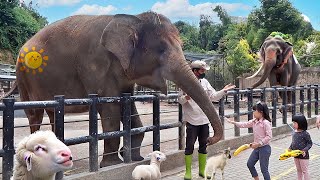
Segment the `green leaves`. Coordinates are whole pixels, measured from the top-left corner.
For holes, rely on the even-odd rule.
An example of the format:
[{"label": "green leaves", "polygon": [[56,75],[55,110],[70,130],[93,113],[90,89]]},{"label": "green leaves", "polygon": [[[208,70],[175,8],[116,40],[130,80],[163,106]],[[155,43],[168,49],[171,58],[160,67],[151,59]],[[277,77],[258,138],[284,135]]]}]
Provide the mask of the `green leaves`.
[{"label": "green leaves", "polygon": [[[14,0],[6,1],[0,4],[0,49],[5,49],[9,50],[13,54],[17,54],[21,46],[32,36],[48,23],[46,19],[40,15],[39,15],[37,11],[30,6],[27,6],[23,4],[20,7],[18,1]],[[14,63],[14,60],[11,61]]]}]

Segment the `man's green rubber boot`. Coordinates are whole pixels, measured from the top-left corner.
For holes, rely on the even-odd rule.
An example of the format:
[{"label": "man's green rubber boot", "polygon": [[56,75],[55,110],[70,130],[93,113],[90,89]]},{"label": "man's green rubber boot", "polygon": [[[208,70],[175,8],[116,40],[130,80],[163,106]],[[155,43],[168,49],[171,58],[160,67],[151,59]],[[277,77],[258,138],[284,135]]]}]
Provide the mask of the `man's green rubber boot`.
[{"label": "man's green rubber boot", "polygon": [[[200,154],[198,154],[199,170],[199,176],[203,178],[205,178],[205,170],[206,164],[207,154],[198,153]],[[209,176],[207,176],[207,179],[211,179],[211,177]]]},{"label": "man's green rubber boot", "polygon": [[192,160],[192,154],[190,155],[185,155],[185,162],[186,170],[184,178],[184,180],[191,180],[192,178],[191,170]]}]

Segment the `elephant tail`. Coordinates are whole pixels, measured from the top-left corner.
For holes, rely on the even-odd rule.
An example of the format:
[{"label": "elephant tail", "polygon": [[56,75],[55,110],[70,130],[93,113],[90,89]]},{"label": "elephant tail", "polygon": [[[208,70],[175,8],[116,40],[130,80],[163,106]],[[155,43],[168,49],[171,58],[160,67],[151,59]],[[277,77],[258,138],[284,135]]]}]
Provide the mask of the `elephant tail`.
[{"label": "elephant tail", "polygon": [[11,94],[12,96],[12,94],[17,87],[18,86],[17,83],[18,85],[17,81],[14,81],[14,82],[11,88],[8,92],[1,96],[0,95],[0,100],[3,100],[1,99],[6,98],[10,96]]}]

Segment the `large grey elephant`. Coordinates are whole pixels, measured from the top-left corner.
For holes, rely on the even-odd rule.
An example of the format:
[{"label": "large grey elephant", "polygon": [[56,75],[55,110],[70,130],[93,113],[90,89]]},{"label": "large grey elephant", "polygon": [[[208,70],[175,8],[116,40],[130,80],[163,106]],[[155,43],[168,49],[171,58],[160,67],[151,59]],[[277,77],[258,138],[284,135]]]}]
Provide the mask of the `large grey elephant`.
[{"label": "large grey elephant", "polygon": [[[265,40],[260,49],[260,59],[262,64],[257,72],[253,75],[247,78],[252,78],[259,74],[262,70],[263,72],[260,79],[255,83],[251,86],[254,88],[260,85],[268,78],[269,80],[270,86],[274,86],[278,85],[285,86],[292,86],[296,85],[301,69],[300,65],[293,55],[292,46],[290,43],[286,42],[280,37],[274,37],[269,36]],[[291,95],[288,95],[289,103]]]},{"label": "large grey elephant", "polygon": [[[223,131],[219,116],[186,61],[182,50],[178,32],[174,25],[165,16],[151,12],[147,12],[135,16],[121,14],[113,16],[104,15],[100,16],[91,16],[81,15],[69,17],[51,24],[44,28],[23,45],[20,51],[16,66],[17,83],[22,101],[52,100],[55,95],[63,94],[67,98],[83,98],[90,94],[97,94],[101,96],[119,96],[123,93],[133,93],[135,83],[144,86],[166,93],[166,79],[174,82],[196,101],[209,118],[214,131],[214,136],[208,139],[208,144],[214,144],[222,138]],[[120,104],[113,103],[100,105],[98,109],[101,119],[104,132],[120,130]],[[109,139],[104,142],[104,154],[100,167],[118,163],[121,161],[116,154],[108,155],[108,153],[118,151],[120,138]],[[31,125],[31,133],[37,130],[41,127],[37,125],[42,122],[44,109],[29,109],[25,111]],[[76,113],[88,111],[88,107],[80,106],[66,106],[65,113]],[[132,136],[132,146],[140,147],[144,134]],[[141,127],[142,123],[138,116],[132,116],[132,128]],[[133,160],[142,160],[140,149],[136,148],[132,153]],[[45,109],[51,123],[55,122],[53,109]],[[132,104],[132,114],[137,114],[136,106]]]}]

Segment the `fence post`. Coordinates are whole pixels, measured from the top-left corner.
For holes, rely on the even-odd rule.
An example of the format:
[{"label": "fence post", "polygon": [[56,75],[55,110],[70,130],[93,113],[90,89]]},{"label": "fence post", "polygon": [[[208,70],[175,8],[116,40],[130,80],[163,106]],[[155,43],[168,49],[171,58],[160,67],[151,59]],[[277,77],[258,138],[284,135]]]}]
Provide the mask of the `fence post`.
[{"label": "fence post", "polygon": [[2,159],[2,179],[5,180],[9,180],[12,175],[13,169],[13,165],[15,149],[14,148],[14,107],[15,99],[13,98],[4,98],[3,101],[5,108],[3,112],[3,145],[4,155]]},{"label": "fence post", "polygon": [[[221,98],[219,101],[219,114],[220,120],[222,124],[223,130],[224,131],[225,127],[224,129],[225,125],[224,120],[224,108],[225,98]],[[224,133],[223,131],[223,136],[221,140],[224,140],[225,138],[225,131]]]},{"label": "fence post", "polygon": [[287,97],[288,99],[287,92],[287,87],[284,87],[282,103],[282,122],[283,124],[287,124]]},{"label": "fence post", "polygon": [[129,163],[132,161],[131,154],[131,114],[131,100],[130,93],[123,93],[122,96],[122,115],[123,129],[125,132],[125,134],[123,138],[123,145],[124,155],[123,160],[124,158],[124,163]]},{"label": "fence post", "polygon": [[319,87],[317,83],[315,86],[314,94],[315,98],[315,114],[318,115],[318,111],[319,105],[318,106],[319,101],[318,103],[319,99],[319,96],[318,91],[319,93],[318,89]]},{"label": "fence post", "polygon": [[160,151],[160,107],[159,94],[154,94],[153,103],[153,125],[155,128],[153,130],[153,151],[157,151],[156,150]]},{"label": "fence post", "polygon": [[272,127],[277,127],[277,107],[278,93],[277,88],[276,86],[272,86],[273,89],[272,94],[272,108],[273,106],[272,113]]},{"label": "fence post", "polygon": [[292,94],[291,99],[291,103],[292,117],[296,114],[296,86],[292,86],[292,91],[291,96]]},{"label": "fence post", "polygon": [[[57,137],[57,138],[63,142],[64,142],[64,95],[56,95],[58,96],[54,96],[55,101],[59,102],[58,103],[54,110],[54,120],[55,118],[54,126],[54,130]],[[55,178],[56,180],[60,180],[63,179],[63,172],[61,171],[57,173]]]},{"label": "fence post", "polygon": [[179,106],[178,119],[181,124],[181,126],[179,126],[179,150],[184,150],[185,148],[185,125],[183,124],[182,115],[182,107],[180,103],[179,102]]},{"label": "fence post", "polygon": [[261,92],[260,100],[264,102],[266,102],[266,88],[264,87]]},{"label": "fence post", "polygon": [[304,86],[299,86],[301,87],[300,94],[300,113],[303,114],[304,114]]},{"label": "fence post", "polygon": [[[240,120],[240,116],[239,101],[239,88],[237,88],[233,89],[237,92],[234,95],[234,113],[235,115],[234,120],[237,122],[241,121]],[[235,136],[240,136],[240,129],[234,125],[234,130]]]},{"label": "fence post", "polygon": [[89,96],[88,96],[92,101],[92,102],[89,108],[89,134],[91,137],[91,139],[89,143],[89,171],[92,172],[98,171],[99,166],[98,165],[98,125],[97,118],[98,120],[97,113],[97,109],[98,95],[96,94],[89,94]]},{"label": "fence post", "polygon": [[[252,88],[248,88],[247,95],[248,111],[248,121],[253,119],[253,108],[252,110],[253,104],[253,90]],[[248,128],[248,133],[253,133],[253,129],[252,128]]]},{"label": "fence post", "polygon": [[308,98],[307,103],[308,101],[307,106],[307,117],[310,118],[311,116],[311,85],[307,85],[307,100]]}]

